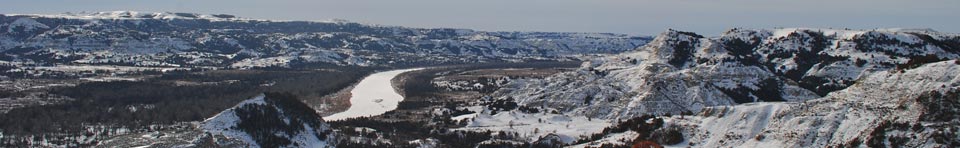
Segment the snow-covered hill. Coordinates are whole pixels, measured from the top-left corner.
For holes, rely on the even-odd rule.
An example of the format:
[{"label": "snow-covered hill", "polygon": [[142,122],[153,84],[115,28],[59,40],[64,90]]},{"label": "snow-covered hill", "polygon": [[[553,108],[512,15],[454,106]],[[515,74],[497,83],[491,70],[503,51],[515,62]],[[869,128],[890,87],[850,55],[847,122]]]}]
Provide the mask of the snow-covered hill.
[{"label": "snow-covered hill", "polygon": [[225,110],[219,114],[204,121],[200,128],[207,134],[208,138],[213,139],[213,143],[205,143],[220,146],[261,147],[332,147],[336,141],[332,130],[315,111],[298,100],[282,94],[269,94],[258,96],[240,103],[235,107]]},{"label": "snow-covered hill", "polygon": [[799,28],[784,29],[732,29],[717,37],[705,37],[694,33],[670,30],[661,34],[648,44],[634,51],[613,56],[595,59],[585,63],[579,70],[559,74],[540,80],[515,81],[492,95],[497,99],[514,101],[524,106],[554,109],[566,114],[608,119],[622,119],[647,114],[665,114],[698,113],[705,107],[731,105],[754,102],[798,102],[818,98],[835,91],[844,89],[869,75],[877,72],[910,68],[920,64],[958,58],[960,53],[960,36],[928,30],[894,29],[872,30],[846,30]]},{"label": "snow-covered hill", "polygon": [[488,32],[463,29],[427,29],[369,25],[340,21],[277,21],[246,19],[224,14],[214,15],[165,12],[161,13],[117,11],[106,12],[47,15],[18,14],[0,15],[0,61],[4,61],[4,66],[69,65],[73,64],[178,67],[206,67],[239,68],[279,66],[295,66],[302,64],[359,65],[396,65],[538,60],[563,60],[586,54],[619,53],[645,44],[650,38],[620,34],[600,33],[505,32]]},{"label": "snow-covered hill", "polygon": [[148,12],[126,11],[106,11],[104,12],[83,12],[75,13],[53,14],[48,15],[38,14],[11,14],[14,15],[26,15],[53,18],[82,19],[101,19],[122,20],[120,19],[129,20],[137,20],[160,19],[204,19],[212,21],[248,20],[253,20],[251,19],[246,19],[227,14],[202,14],[186,13],[164,12]]},{"label": "snow-covered hill", "polygon": [[954,60],[927,64],[914,69],[899,71],[883,71],[863,77],[847,89],[831,93],[825,97],[804,102],[778,103],[756,103],[734,106],[704,108],[698,116],[676,117],[668,119],[668,123],[685,128],[684,135],[688,137],[687,141],[679,146],[712,147],[863,147],[960,147],[960,134],[957,130],[960,126],[960,73],[960,60]]}]

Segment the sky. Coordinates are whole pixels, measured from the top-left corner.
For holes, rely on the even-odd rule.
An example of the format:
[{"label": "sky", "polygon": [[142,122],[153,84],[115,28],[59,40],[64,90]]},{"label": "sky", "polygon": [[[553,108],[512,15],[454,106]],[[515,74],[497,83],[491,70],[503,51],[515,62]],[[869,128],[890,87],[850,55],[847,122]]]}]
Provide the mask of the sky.
[{"label": "sky", "polygon": [[691,31],[707,35],[717,35],[728,29],[736,27],[749,28],[768,28],[787,27],[874,29],[879,28],[930,28],[943,32],[960,33],[960,0],[469,0],[231,0],[0,0],[0,14],[58,14],[66,12],[92,12],[125,10],[155,12],[185,12],[209,14],[231,14],[246,18],[282,20],[323,20],[340,19],[369,24],[429,28],[463,28],[487,31],[539,31],[562,32],[603,32],[639,35],[655,35],[668,29]]}]

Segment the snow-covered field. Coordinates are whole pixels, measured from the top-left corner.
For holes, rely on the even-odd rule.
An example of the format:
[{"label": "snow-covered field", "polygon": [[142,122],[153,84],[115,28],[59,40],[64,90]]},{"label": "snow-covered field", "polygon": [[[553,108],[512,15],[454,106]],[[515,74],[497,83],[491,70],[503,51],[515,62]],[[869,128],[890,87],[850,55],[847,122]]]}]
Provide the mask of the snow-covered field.
[{"label": "snow-covered field", "polygon": [[382,114],[388,111],[396,109],[399,102],[404,99],[402,95],[398,93],[391,83],[393,78],[402,73],[412,71],[424,69],[422,68],[415,68],[411,69],[394,70],[376,73],[366,77],[357,84],[351,92],[351,97],[350,101],[351,105],[348,110],[325,117],[324,120],[331,121],[357,117],[372,116]]},{"label": "snow-covered field", "polygon": [[518,138],[530,141],[536,141],[548,135],[554,135],[559,136],[560,142],[569,144],[574,142],[582,136],[589,136],[590,134],[602,132],[605,127],[611,126],[611,120],[594,119],[583,116],[571,116],[559,114],[541,113],[524,113],[516,110],[503,112],[493,115],[488,112],[464,115],[452,119],[455,120],[466,120],[470,121],[466,127],[456,129],[456,130],[479,131],[492,131],[497,132],[501,131],[514,133],[518,134]]}]

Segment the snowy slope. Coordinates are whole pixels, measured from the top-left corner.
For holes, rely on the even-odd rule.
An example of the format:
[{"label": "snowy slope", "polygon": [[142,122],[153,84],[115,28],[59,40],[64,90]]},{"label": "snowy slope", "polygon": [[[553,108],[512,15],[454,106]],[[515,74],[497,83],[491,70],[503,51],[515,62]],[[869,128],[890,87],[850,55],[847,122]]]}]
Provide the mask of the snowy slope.
[{"label": "snowy slope", "polygon": [[695,113],[706,107],[730,105],[753,102],[797,102],[818,98],[828,93],[846,88],[865,76],[877,72],[914,66],[919,63],[926,63],[948,59],[956,59],[960,53],[960,36],[927,30],[895,29],[869,30],[843,30],[802,28],[770,29],[732,29],[717,37],[706,37],[689,32],[670,30],[663,33],[646,45],[634,51],[613,56],[595,59],[585,62],[579,70],[559,74],[540,80],[521,81],[510,84],[493,95],[498,99],[515,100],[519,104],[534,107],[552,108],[571,115],[580,115],[609,119],[621,119],[646,114],[666,114]]},{"label": "snowy slope", "polygon": [[288,96],[272,94],[258,96],[240,103],[236,106],[226,110],[213,117],[206,119],[201,126],[202,130],[216,138],[222,137],[226,139],[214,139],[219,144],[228,141],[239,141],[241,145],[250,147],[333,147],[333,133],[329,126],[311,109],[295,99],[283,98]]},{"label": "snowy slope", "polygon": [[726,107],[713,107],[705,109],[697,116],[683,118],[673,117],[668,124],[680,125],[685,128],[689,143],[678,145],[683,147],[691,145],[697,147],[804,147],[855,146],[953,147],[960,146],[960,136],[956,130],[960,125],[960,119],[957,115],[960,99],[960,61],[945,61],[926,65],[905,71],[882,71],[865,77],[847,89],[831,93],[826,97],[799,103],[766,103],[750,104]]},{"label": "snowy slope", "polygon": [[242,106],[253,105],[265,105],[266,103],[263,98],[263,94],[242,102],[238,104],[234,108],[228,109],[220,113],[213,117],[206,119],[202,127],[205,131],[214,134],[222,135],[233,138],[237,139],[252,146],[257,146],[255,140],[248,133],[238,130],[233,129],[238,123],[240,119],[233,110]]},{"label": "snowy slope", "polygon": [[19,18],[8,24],[5,24],[2,26],[7,28],[7,33],[13,33],[19,30],[19,31],[30,32],[40,29],[49,29],[50,27],[44,24],[40,23],[33,19],[29,18]]}]

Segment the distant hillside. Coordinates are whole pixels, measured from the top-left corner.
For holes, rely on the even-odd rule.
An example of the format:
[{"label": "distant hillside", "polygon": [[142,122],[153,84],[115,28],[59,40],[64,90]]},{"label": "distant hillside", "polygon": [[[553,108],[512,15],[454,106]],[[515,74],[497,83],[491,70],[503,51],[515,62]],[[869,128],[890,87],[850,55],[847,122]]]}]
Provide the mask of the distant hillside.
[{"label": "distant hillside", "polygon": [[186,13],[160,13],[118,11],[108,12],[50,15],[34,15],[30,14],[0,15],[0,64],[7,69],[21,69],[19,75],[29,75],[32,70],[21,67],[63,65],[109,65],[163,67],[198,67],[221,68],[282,67],[310,65],[350,65],[371,66],[420,65],[446,63],[462,63],[543,60],[569,60],[584,54],[618,53],[644,45],[651,38],[621,34],[601,33],[506,32],[488,32],[463,29],[426,29],[367,25],[342,21],[321,22],[309,21],[277,21],[244,19],[229,15],[210,15]]}]

